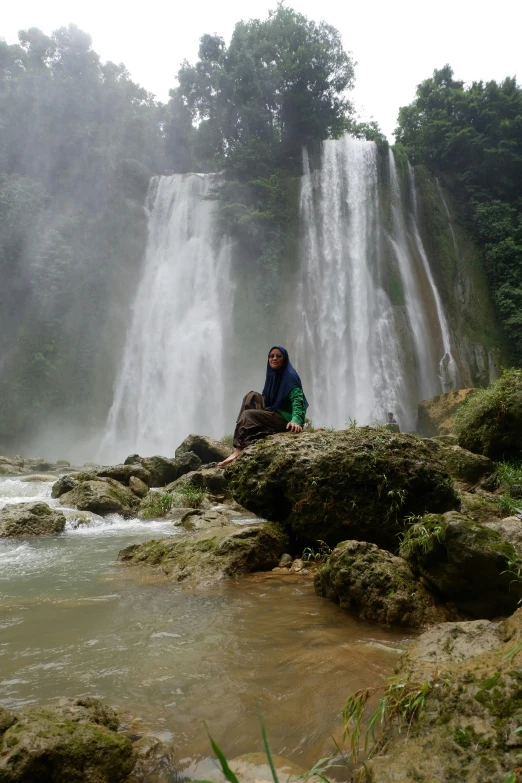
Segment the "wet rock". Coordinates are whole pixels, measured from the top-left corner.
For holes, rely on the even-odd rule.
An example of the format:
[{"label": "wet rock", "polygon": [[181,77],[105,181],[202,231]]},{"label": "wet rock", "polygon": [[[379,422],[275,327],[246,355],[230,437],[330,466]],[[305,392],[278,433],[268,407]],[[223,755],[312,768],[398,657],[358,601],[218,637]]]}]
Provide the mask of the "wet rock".
[{"label": "wet rock", "polygon": [[16,722],[16,717],[9,711],[1,707],[0,708],[0,736],[11,726]]},{"label": "wet rock", "polygon": [[24,483],[37,482],[53,482],[58,480],[58,476],[50,474],[30,474],[28,475],[21,476],[19,480]]},{"label": "wet rock", "polygon": [[225,444],[202,435],[190,434],[175,451],[176,458],[187,452],[193,452],[198,456],[203,464],[218,462],[222,461],[232,453],[233,449]]},{"label": "wet rock", "polygon": [[475,454],[456,445],[442,447],[443,457],[449,473],[452,477],[465,483],[471,485],[477,484],[482,478],[494,472],[494,464],[490,459],[482,455]]},{"label": "wet rock", "polygon": [[214,496],[218,495],[226,495],[228,491],[228,483],[222,468],[216,468],[203,467],[186,473],[178,479],[167,486],[165,491],[175,492],[184,487],[189,486],[195,489],[202,489]]},{"label": "wet rock", "polygon": [[518,768],[522,742],[518,728],[522,723],[522,705],[520,675],[522,660],[522,619],[520,610],[505,622],[497,624],[482,621],[445,624],[426,631],[411,646],[399,669],[398,677],[404,691],[418,692],[424,687],[420,711],[399,736],[396,726],[388,726],[382,741],[385,751],[365,764],[367,779],[375,783],[410,783],[427,782],[489,783],[514,780],[511,773]]},{"label": "wet rock", "polygon": [[29,536],[52,535],[63,532],[66,522],[66,518],[62,512],[51,508],[45,503],[41,502],[27,502],[29,503],[9,504],[0,510],[0,536],[4,537],[19,536]]},{"label": "wet rock", "polygon": [[163,540],[156,540],[130,546],[119,552],[118,560],[122,562],[157,566],[170,578],[177,581],[186,581],[194,586],[210,584],[225,579],[256,571],[271,570],[277,563],[288,542],[285,535],[277,525],[266,523],[250,527],[227,526]]},{"label": "wet rock", "polygon": [[401,545],[400,552],[417,574],[422,575],[443,600],[450,601],[468,616],[489,619],[513,612],[522,596],[522,582],[514,577],[510,563],[515,553],[512,545],[506,541],[500,533],[454,512],[441,515],[426,515],[416,525],[409,529]]},{"label": "wet rock", "polygon": [[463,515],[468,517],[477,522],[481,522],[498,521],[501,516],[498,499],[493,496],[462,491],[461,496],[461,511]]},{"label": "wet rock", "polygon": [[293,561],[293,559],[291,555],[287,553],[284,553],[281,557],[279,563],[278,562],[279,567],[290,567]]},{"label": "wet rock", "polygon": [[132,455],[125,460],[125,465],[134,464],[140,464],[150,473],[151,479],[147,486],[154,487],[164,487],[186,473],[196,469],[201,465],[201,459],[195,454],[191,452],[180,455],[175,459],[169,459],[161,456],[145,457],[141,457],[138,455]]},{"label": "wet rock", "polygon": [[345,541],[336,546],[325,565],[316,572],[313,583],[317,594],[339,604],[342,610],[356,612],[361,619],[376,621],[384,625],[399,625],[411,627],[421,627],[448,619],[453,614],[441,605],[425,588],[404,560],[367,542]]},{"label": "wet rock", "polygon": [[[273,777],[269,763],[265,753],[255,752],[239,756],[229,761],[229,766],[241,783],[271,783]],[[304,778],[308,783],[320,783],[320,778],[315,775],[309,775],[306,771],[287,759],[276,754],[272,754],[272,761],[274,765],[279,783],[291,783]],[[226,778],[220,769],[216,767],[214,769],[202,771],[202,776],[211,783],[226,783]]]},{"label": "wet rock", "polygon": [[513,545],[517,550],[522,552],[522,519],[516,516],[512,516],[494,521],[485,522],[483,526],[500,534],[504,540]]},{"label": "wet rock", "polygon": [[453,434],[455,416],[461,405],[476,390],[471,388],[448,392],[423,401],[418,406],[418,420],[417,429],[420,434],[429,438],[441,435]]},{"label": "wet rock", "polygon": [[188,531],[205,530],[216,527],[223,527],[230,524],[230,519],[224,514],[217,511],[208,510],[204,511],[200,509],[189,509],[181,518],[177,524]]},{"label": "wet rock", "polygon": [[455,429],[459,443],[462,447],[495,460],[519,459],[522,455],[522,369],[505,370],[500,378],[487,389],[482,389],[468,399],[456,422]]},{"label": "wet rock", "polygon": [[129,487],[130,480],[133,476],[139,479],[148,487],[151,486],[152,478],[150,471],[145,468],[141,463],[134,463],[132,464],[126,464],[111,466],[105,466],[94,471],[95,475],[102,478],[111,478]]},{"label": "wet rock", "polygon": [[139,500],[127,487],[112,479],[106,479],[78,481],[73,489],[60,496],[61,505],[74,506],[80,510],[91,511],[102,516],[111,513],[119,513],[127,517],[135,512],[139,504]]},{"label": "wet rock", "polygon": [[0,780],[5,783],[120,783],[131,771],[135,762],[132,745],[129,739],[116,731],[119,721],[115,712],[94,699],[87,698],[75,700],[61,700],[56,706],[28,707],[14,714],[15,720],[4,732],[0,739]]},{"label": "wet rock", "polygon": [[51,492],[53,498],[57,498],[68,492],[72,491],[79,483],[77,477],[69,474],[59,478],[57,482],[53,486]]},{"label": "wet rock", "polygon": [[129,488],[136,496],[140,498],[144,498],[147,494],[149,490],[148,485],[138,477],[134,475],[132,475],[129,480]]},{"label": "wet rock", "polygon": [[305,568],[305,564],[303,560],[299,558],[297,558],[292,562],[291,567],[291,571],[296,573],[301,571]]},{"label": "wet rock", "polygon": [[397,534],[403,529],[403,520],[428,509],[440,512],[459,507],[460,502],[436,444],[405,434],[398,434],[364,427],[344,431],[273,435],[245,449],[239,457],[224,469],[233,497],[248,509],[260,516],[283,523],[300,545],[313,545],[320,539],[332,547],[346,539],[367,540],[392,549],[397,547]]}]

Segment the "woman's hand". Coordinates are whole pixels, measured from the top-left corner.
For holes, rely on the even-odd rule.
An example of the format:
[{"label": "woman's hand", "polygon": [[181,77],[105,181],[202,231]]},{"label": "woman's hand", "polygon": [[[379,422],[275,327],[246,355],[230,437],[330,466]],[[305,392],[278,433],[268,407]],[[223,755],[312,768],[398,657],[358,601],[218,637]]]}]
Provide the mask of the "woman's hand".
[{"label": "woman's hand", "polygon": [[293,432],[298,433],[302,432],[302,427],[296,423],[292,422],[289,422],[286,427],[287,430],[291,430]]}]

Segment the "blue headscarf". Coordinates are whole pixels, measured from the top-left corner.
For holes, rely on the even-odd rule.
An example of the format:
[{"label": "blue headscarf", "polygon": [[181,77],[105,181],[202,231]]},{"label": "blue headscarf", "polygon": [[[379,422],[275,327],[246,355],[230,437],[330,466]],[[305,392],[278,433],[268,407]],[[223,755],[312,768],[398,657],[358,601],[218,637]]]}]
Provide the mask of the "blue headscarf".
[{"label": "blue headscarf", "polygon": [[[302,384],[299,376],[296,370],[292,367],[287,350],[283,346],[275,345],[270,349],[269,353],[276,347],[283,355],[283,364],[281,368],[277,370],[272,369],[267,359],[266,379],[262,394],[266,409],[275,410],[281,408],[282,402],[288,395],[293,388],[298,387],[302,389]],[[303,392],[305,411],[308,406],[308,403]]]}]

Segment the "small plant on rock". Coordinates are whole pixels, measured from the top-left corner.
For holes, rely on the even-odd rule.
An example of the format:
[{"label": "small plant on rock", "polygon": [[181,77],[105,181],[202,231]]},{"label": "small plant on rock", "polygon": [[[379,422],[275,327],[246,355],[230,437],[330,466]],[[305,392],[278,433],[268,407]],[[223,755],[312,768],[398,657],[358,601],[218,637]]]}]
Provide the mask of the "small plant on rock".
[{"label": "small plant on rock", "polygon": [[313,547],[307,547],[303,550],[302,559],[306,562],[322,563],[327,561],[332,552],[331,548],[323,540],[318,540],[319,547],[316,552]]},{"label": "small plant on rock", "polygon": [[165,516],[171,509],[174,504],[172,494],[168,492],[158,492],[152,491],[148,493],[143,505],[141,515],[145,518],[152,518]]},{"label": "small plant on rock", "polygon": [[431,519],[427,518],[424,522],[422,517],[409,517],[407,521],[416,519],[417,521],[410,525],[406,531],[401,536],[400,553],[402,557],[407,557],[420,550],[424,554],[430,551],[433,547],[434,542],[443,543],[446,533],[446,524],[436,516]]}]

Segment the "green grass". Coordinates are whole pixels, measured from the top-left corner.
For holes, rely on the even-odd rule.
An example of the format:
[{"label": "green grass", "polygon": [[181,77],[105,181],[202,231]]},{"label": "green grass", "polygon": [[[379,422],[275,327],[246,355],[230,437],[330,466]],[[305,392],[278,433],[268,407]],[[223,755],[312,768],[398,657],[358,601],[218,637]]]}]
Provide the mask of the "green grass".
[{"label": "green grass", "polygon": [[[423,554],[428,553],[433,547],[434,542],[443,543],[446,533],[446,525],[442,517],[433,514],[434,517],[425,519],[421,518],[407,529],[401,536],[400,552],[401,556],[406,558],[411,555],[419,551]],[[418,519],[415,516],[410,519]]]},{"label": "green grass", "polygon": [[203,489],[197,488],[187,484],[182,485],[174,492],[149,492],[143,505],[141,514],[143,518],[155,518],[165,516],[173,508],[199,508],[203,500],[209,494]]}]

